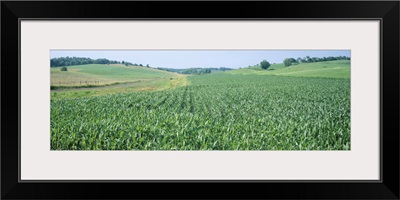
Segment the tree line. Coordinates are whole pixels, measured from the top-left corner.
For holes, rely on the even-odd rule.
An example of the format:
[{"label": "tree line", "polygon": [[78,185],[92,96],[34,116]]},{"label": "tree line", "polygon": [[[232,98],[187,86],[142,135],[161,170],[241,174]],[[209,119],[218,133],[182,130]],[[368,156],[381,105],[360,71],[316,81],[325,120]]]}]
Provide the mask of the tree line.
[{"label": "tree line", "polygon": [[221,67],[219,68],[188,68],[184,69],[168,68],[164,68],[158,67],[157,69],[166,71],[178,73],[183,74],[187,74],[200,75],[207,74],[218,71],[222,71],[233,70],[230,68]]},{"label": "tree line", "polygon": [[[307,56],[302,58],[300,57],[296,58],[298,59],[292,58],[286,58],[283,60],[283,64],[287,67],[288,66],[295,65],[301,63],[305,63],[322,62],[326,61],[343,60],[350,60],[350,57],[343,56],[339,56],[333,57],[335,56],[323,57],[313,57]],[[256,65],[261,67],[261,69],[265,70],[269,68],[271,65],[267,60],[263,60],[258,64]]]},{"label": "tree line", "polygon": [[333,57],[335,56],[323,57],[313,57],[307,56],[302,58],[300,57],[296,58],[298,59],[292,58],[285,58],[283,62],[285,66],[289,66],[294,64],[303,63],[323,62],[326,61],[343,60],[350,60],[350,57],[343,56],[339,56]]},{"label": "tree line", "polygon": [[[122,61],[111,60],[104,58],[94,59],[82,57],[70,57],[66,57],[52,58],[50,61],[50,66],[53,67],[72,66],[77,65],[96,64],[122,64],[126,66],[140,66],[144,67],[144,66],[143,64],[131,63],[132,62]],[[150,67],[148,64],[145,67]]]}]

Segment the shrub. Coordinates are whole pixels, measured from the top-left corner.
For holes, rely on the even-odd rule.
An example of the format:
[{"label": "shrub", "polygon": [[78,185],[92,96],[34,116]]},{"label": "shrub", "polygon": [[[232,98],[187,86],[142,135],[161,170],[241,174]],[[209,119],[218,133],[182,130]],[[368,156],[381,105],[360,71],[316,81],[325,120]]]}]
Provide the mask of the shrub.
[{"label": "shrub", "polygon": [[284,62],[283,60],[285,67],[287,67],[293,65],[297,62],[297,60],[293,58],[286,58],[285,60],[284,58]]},{"label": "shrub", "polygon": [[261,69],[264,69],[265,70],[269,68],[270,67],[270,63],[268,61],[264,60],[261,62],[260,63]]}]

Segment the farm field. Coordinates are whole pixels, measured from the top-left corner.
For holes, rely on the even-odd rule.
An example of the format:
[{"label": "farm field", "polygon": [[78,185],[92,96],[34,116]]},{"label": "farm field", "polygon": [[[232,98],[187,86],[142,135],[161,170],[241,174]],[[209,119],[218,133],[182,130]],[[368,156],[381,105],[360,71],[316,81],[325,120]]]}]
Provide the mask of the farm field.
[{"label": "farm field", "polygon": [[[350,150],[350,68],[348,63],[332,62],[301,64],[273,70],[242,69],[199,76],[188,76],[172,83],[175,87],[167,87],[162,90],[119,93],[101,93],[97,95],[61,95],[72,91],[51,94],[51,150]],[[104,73],[112,78],[119,77],[118,73]],[[90,90],[74,92],[94,92]],[[88,71],[87,74],[96,74]]]},{"label": "farm field", "polygon": [[51,99],[70,98],[74,98],[98,96],[102,95],[118,93],[142,91],[154,91],[167,89],[185,85],[189,83],[188,82],[185,75],[168,72],[150,68],[135,66],[126,66],[118,64],[107,65],[103,64],[92,64],[86,65],[69,66],[67,72],[61,71],[59,67],[55,67],[51,68]]},{"label": "farm field", "polygon": [[158,78],[167,78],[176,77],[176,74],[168,72],[145,67],[133,66],[126,66],[119,64],[113,64],[109,65],[103,64],[91,64],[87,65],[68,66],[68,72],[60,71],[60,67],[55,67],[51,68],[51,86],[62,86],[66,87],[73,86],[85,86],[89,84],[98,85],[103,85],[128,82],[133,82],[139,80],[146,80]]},{"label": "farm field", "polygon": [[335,61],[330,61],[311,63],[303,63],[296,65],[286,67],[282,64],[272,64],[268,70],[263,70],[259,67],[254,66],[249,68],[244,68],[237,70],[233,70],[225,73],[232,74],[242,74],[246,75],[250,74],[265,75],[292,76],[299,77],[311,77],[334,78],[339,78],[350,79],[350,60],[337,60]]}]

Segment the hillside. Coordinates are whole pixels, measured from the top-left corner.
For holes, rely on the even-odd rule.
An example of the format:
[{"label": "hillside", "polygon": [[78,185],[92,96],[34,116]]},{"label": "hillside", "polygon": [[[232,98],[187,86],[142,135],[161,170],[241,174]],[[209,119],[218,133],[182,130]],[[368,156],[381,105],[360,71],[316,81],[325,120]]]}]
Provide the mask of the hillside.
[{"label": "hillside", "polygon": [[59,67],[55,67],[51,68],[51,85],[56,86],[72,86],[93,85],[104,85],[111,84],[128,82],[132,82],[140,80],[145,80],[159,78],[169,78],[178,76],[174,73],[164,71],[145,67],[133,66],[126,66],[118,64],[107,65],[103,64],[91,64],[87,65],[68,66],[68,71],[61,71]]},{"label": "hillside", "polygon": [[301,63],[297,65],[293,65],[286,68],[282,63],[278,64],[272,64],[268,70],[261,70],[261,68],[256,66],[234,70],[226,72],[228,74],[241,74],[246,75],[250,74],[263,75],[275,75],[284,76],[307,77],[314,77],[335,78],[339,78],[350,79],[350,60],[337,60],[335,61],[330,61],[310,63]]},{"label": "hillside", "polygon": [[135,66],[126,66],[119,64],[113,64],[109,65],[103,64],[91,64],[85,65],[68,66],[68,71],[61,71],[59,67],[51,67],[51,99],[89,97],[109,94],[144,91],[154,91],[174,88],[188,84],[188,82],[185,75],[163,71],[151,68]]}]

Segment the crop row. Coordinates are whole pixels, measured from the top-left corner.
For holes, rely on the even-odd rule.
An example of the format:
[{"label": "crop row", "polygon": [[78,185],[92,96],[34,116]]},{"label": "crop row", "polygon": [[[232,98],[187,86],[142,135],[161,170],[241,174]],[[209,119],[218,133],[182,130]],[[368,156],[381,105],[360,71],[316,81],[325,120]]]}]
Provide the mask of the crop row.
[{"label": "crop row", "polygon": [[350,81],[342,79],[306,78],[250,75],[234,75],[212,74],[208,75],[189,77],[190,85],[174,89],[154,92],[142,92],[110,95],[88,98],[51,100],[51,150],[58,150],[350,150]]}]

